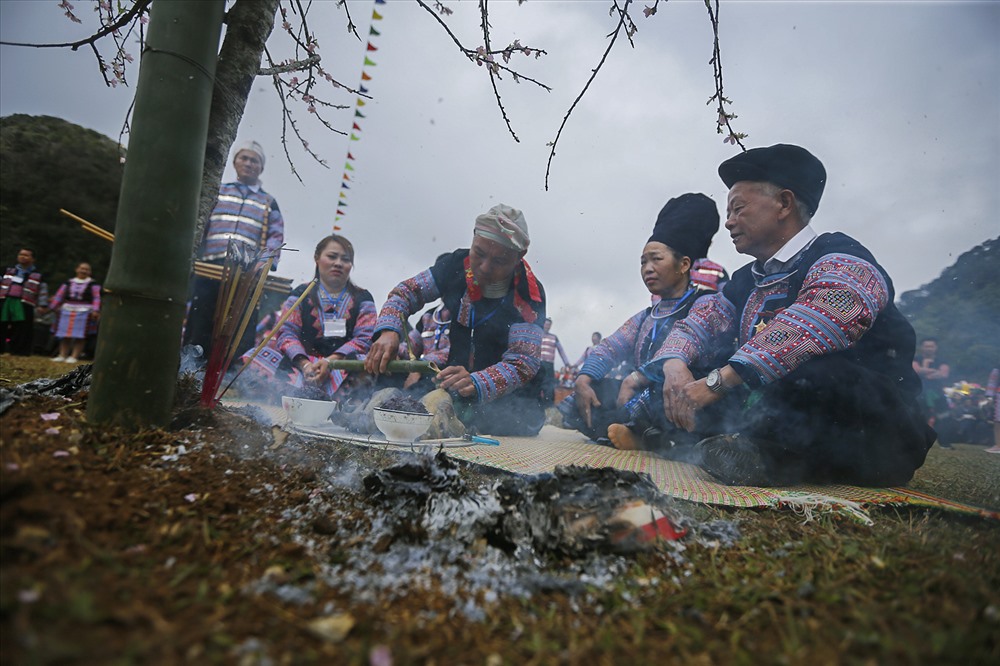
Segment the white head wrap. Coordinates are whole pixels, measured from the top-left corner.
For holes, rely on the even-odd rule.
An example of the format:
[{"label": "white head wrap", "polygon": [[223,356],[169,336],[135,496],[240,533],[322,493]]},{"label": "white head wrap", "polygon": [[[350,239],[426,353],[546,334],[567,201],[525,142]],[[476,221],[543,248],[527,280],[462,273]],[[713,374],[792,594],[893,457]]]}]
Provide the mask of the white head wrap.
[{"label": "white head wrap", "polygon": [[246,150],[257,154],[260,159],[262,170],[265,163],[265,155],[262,146],[257,141],[249,140],[251,141],[246,141],[238,145],[235,154],[234,152],[234,157],[239,154],[239,152]]},{"label": "white head wrap", "polygon": [[474,235],[486,238],[497,242],[506,247],[519,251],[523,251],[527,249],[530,242],[527,225],[523,213],[519,210],[503,204],[498,204],[485,213],[476,218],[474,230]]}]

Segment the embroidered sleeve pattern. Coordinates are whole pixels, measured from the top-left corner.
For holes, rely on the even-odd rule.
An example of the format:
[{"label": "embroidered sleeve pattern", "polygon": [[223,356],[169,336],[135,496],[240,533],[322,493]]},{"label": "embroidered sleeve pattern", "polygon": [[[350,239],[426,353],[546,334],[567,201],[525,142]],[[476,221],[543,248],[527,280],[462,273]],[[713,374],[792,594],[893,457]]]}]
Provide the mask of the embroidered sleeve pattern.
[{"label": "embroidered sleeve pattern", "polygon": [[347,358],[364,358],[371,346],[374,328],[377,315],[374,303],[370,301],[361,301],[357,319],[354,325],[353,338],[337,349],[336,353],[342,354]]},{"label": "embroidered sleeve pattern", "polygon": [[785,376],[803,363],[814,357],[847,349],[854,345],[871,326],[889,299],[888,286],[883,276],[871,263],[850,255],[830,254],[821,258],[811,267],[793,304],[781,311],[759,332],[738,349],[731,361],[752,369],[762,383],[768,383]]},{"label": "embroidered sleeve pattern", "polygon": [[721,293],[714,293],[702,297],[697,300],[686,317],[675,324],[667,338],[653,357],[643,368],[643,372],[649,377],[662,381],[662,365],[664,361],[675,358],[682,360],[689,366],[696,364],[704,355],[719,346],[736,325],[736,306]]},{"label": "embroidered sleeve pattern", "polygon": [[501,361],[480,371],[475,372],[470,375],[476,387],[479,402],[490,402],[521,387],[532,380],[539,370],[541,365],[540,359],[541,343],[543,332],[542,328],[534,324],[516,323],[509,328],[508,347],[504,353]]},{"label": "embroidered sleeve pattern", "polygon": [[51,300],[50,307],[54,310],[59,308],[63,303],[65,301],[68,289],[68,283],[65,283],[60,286]]},{"label": "embroidered sleeve pattern", "polygon": [[398,284],[389,294],[377,318],[374,329],[375,333],[385,330],[391,330],[403,337],[403,322],[413,313],[425,304],[438,298],[440,293],[430,270],[426,270]]},{"label": "embroidered sleeve pattern", "polygon": [[598,379],[602,379],[623,361],[627,360],[632,356],[638,340],[642,324],[646,312],[642,311],[633,316],[612,334],[604,338],[592,348],[579,373]]},{"label": "embroidered sleeve pattern", "polygon": [[[302,325],[301,306],[294,309],[282,326],[274,342],[275,346],[291,360],[300,355],[308,355],[301,341],[302,337]],[[282,314],[296,302],[297,298],[291,295],[286,301],[282,309]],[[314,316],[314,321],[321,320],[318,316]]]},{"label": "embroidered sleeve pattern", "polygon": [[92,292],[92,311],[96,313],[100,311],[101,307],[101,286],[97,284],[92,284],[90,288]]}]

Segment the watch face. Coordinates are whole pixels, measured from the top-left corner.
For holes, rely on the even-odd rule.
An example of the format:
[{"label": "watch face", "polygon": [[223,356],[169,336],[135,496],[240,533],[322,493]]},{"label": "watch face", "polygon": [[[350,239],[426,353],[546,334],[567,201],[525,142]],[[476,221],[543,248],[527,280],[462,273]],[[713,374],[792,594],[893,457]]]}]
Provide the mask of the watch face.
[{"label": "watch face", "polygon": [[721,384],[721,374],[717,369],[711,371],[707,377],[706,384],[709,389],[715,390],[719,388]]}]

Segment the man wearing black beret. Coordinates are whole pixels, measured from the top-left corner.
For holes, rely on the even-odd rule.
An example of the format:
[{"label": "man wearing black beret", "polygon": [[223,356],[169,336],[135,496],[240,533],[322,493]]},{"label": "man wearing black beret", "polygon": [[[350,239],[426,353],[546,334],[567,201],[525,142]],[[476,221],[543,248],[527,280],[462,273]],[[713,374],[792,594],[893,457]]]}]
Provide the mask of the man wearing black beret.
[{"label": "man wearing black beret", "polygon": [[[864,245],[841,233],[816,234],[809,224],[818,207],[827,180],[824,166],[815,156],[799,146],[781,144],[747,151],[720,164],[719,174],[729,188],[726,226],[737,250],[756,259],[736,272],[721,293],[702,298],[673,330],[646,370],[664,374],[663,402],[666,419],[680,427],[709,436],[697,443],[695,461],[716,478],[732,485],[783,485],[804,482],[882,486],[906,484],[923,461],[935,438],[916,401],[921,385],[911,366],[915,348],[914,330],[893,305],[894,291],[890,278]],[[735,339],[738,347],[725,363],[700,379],[689,370]]]}]

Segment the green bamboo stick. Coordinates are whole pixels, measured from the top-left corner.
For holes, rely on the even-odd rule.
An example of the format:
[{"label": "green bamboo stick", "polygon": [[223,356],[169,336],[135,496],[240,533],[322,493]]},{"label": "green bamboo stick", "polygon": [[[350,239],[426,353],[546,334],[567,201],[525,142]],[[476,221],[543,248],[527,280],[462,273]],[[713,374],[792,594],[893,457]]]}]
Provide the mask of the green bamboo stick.
[{"label": "green bamboo stick", "polygon": [[[436,364],[427,361],[409,360],[393,360],[388,363],[385,372],[390,374],[399,373],[407,373],[417,372],[423,374],[437,374],[440,370]],[[328,365],[331,370],[339,370],[347,372],[364,372],[365,369],[363,360],[343,359],[345,360],[328,360]]]}]

